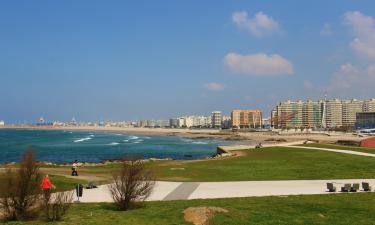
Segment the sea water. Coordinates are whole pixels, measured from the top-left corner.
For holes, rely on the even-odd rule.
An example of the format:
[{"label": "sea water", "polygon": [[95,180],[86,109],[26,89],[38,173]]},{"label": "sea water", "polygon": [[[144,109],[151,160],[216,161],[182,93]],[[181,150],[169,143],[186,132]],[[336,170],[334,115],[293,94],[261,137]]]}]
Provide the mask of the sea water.
[{"label": "sea water", "polygon": [[0,129],[0,163],[13,162],[19,162],[22,154],[26,149],[32,149],[36,152],[38,161],[45,161],[57,163],[68,163],[77,160],[83,162],[100,162],[104,160],[117,159],[134,156],[148,158],[196,159],[210,157],[216,153],[216,147],[219,145],[225,145],[238,144],[238,142],[215,139],[202,138],[196,139],[185,138],[174,136],[151,136],[130,134],[126,133],[106,132],[75,131],[63,130],[38,130],[16,129]]}]

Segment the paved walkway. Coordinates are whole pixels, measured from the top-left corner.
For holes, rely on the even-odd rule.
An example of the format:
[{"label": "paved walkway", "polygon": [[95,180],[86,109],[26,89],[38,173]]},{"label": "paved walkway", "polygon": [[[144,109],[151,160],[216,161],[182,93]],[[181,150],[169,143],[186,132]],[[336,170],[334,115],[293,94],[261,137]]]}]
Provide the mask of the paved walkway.
[{"label": "paved walkway", "polygon": [[328,148],[313,147],[303,146],[288,146],[288,148],[293,148],[306,149],[317,150],[333,152],[340,153],[356,155],[363,156],[371,157],[375,157],[375,154],[368,153],[355,151],[349,150],[334,149]]},{"label": "paved walkway", "polygon": [[[346,179],[344,180],[300,180],[278,181],[251,181],[229,182],[203,182],[199,183],[195,182],[167,182],[157,181],[152,194],[147,200],[152,201],[180,200],[189,199],[205,199],[226,198],[241,197],[264,196],[306,195],[317,194],[329,194],[326,189],[326,182],[334,182],[338,190],[346,183],[360,183],[363,181],[369,182],[371,186],[375,187],[375,179]],[[80,200],[83,202],[113,202],[107,184],[94,189],[84,189],[83,196]]]}]

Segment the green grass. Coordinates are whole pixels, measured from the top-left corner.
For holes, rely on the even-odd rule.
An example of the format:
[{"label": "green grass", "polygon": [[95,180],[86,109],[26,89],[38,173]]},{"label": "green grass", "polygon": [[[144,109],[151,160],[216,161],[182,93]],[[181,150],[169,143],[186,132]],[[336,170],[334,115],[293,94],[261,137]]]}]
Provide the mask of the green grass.
[{"label": "green grass", "polygon": [[[74,189],[74,188],[77,183],[86,184],[87,182],[85,181],[68,178],[62,176],[50,175],[50,178],[53,183],[56,187],[57,188],[53,190],[56,191],[63,191],[70,190]],[[5,174],[0,174],[0,190],[3,190],[5,184],[4,180],[6,179]]]},{"label": "green grass", "polygon": [[[244,156],[210,160],[184,160],[158,161],[150,162],[146,164],[154,173],[157,180],[180,181],[240,181],[263,180],[291,180],[314,179],[324,179],[375,178],[375,158],[308,149],[300,149],[284,147],[272,147],[259,150],[254,149],[242,151]],[[90,180],[93,178],[99,178],[99,183],[111,182],[111,175],[113,171],[121,166],[120,164],[108,164],[110,165],[92,166],[88,166],[79,168],[80,179]],[[77,181],[62,176],[69,176],[70,172],[70,167],[57,167],[43,167],[42,172],[54,175],[59,175],[57,182],[62,178],[62,183],[55,186],[62,187],[72,187]],[[314,147],[328,147],[321,145],[307,145]]]},{"label": "green grass", "polygon": [[[87,225],[102,224],[110,225],[115,224],[150,225],[156,225],[191,224],[185,222],[183,218],[183,210],[189,207],[200,206],[212,206],[221,207],[229,210],[229,213],[220,213],[215,215],[212,224],[218,225],[239,224],[331,224],[374,224],[375,218],[375,193],[349,193],[347,194],[317,195],[303,196],[275,197],[261,197],[222,199],[208,200],[192,200],[157,202],[150,202],[144,203],[143,207],[124,212],[116,210],[113,205],[108,203],[88,204],[75,204],[66,216],[64,220],[53,224],[83,224]],[[13,222],[5,224],[52,224],[39,221],[30,221],[28,222]]]},{"label": "green grass", "polygon": [[335,149],[344,150],[359,151],[357,152],[371,153],[375,154],[375,148],[368,148],[352,146],[347,146],[332,144],[306,144],[302,146],[304,146],[311,147],[326,148]]},{"label": "green grass", "polygon": [[375,158],[330,152],[305,149],[289,149],[286,147],[274,147],[272,148],[264,148],[261,150],[251,150],[245,151],[246,155],[241,157],[237,157],[220,160],[181,162],[154,163],[153,167],[158,180],[202,181],[240,181],[263,180],[285,180],[318,179],[334,179],[357,178],[375,178]]}]

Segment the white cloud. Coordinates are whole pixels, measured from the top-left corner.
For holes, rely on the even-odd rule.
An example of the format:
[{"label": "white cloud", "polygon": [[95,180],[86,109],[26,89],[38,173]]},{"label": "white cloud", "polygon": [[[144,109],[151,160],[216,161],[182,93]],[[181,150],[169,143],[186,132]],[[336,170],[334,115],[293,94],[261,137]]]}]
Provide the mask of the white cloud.
[{"label": "white cloud", "polygon": [[225,87],[224,85],[219,83],[214,82],[210,82],[212,83],[205,84],[205,86],[208,90],[213,91],[220,91],[224,89]]},{"label": "white cloud", "polygon": [[267,76],[282,75],[293,74],[293,66],[291,62],[281,56],[277,54],[268,55],[263,53],[261,53],[250,55],[242,55],[235,53],[229,53],[225,56],[224,61],[225,63],[233,72],[241,74],[260,76]]},{"label": "white cloud", "polygon": [[375,64],[370,65],[364,69],[356,67],[349,63],[341,65],[339,69],[333,76],[330,84],[327,88],[330,93],[339,96],[346,97],[344,96],[351,97],[355,96],[360,97],[373,97],[375,94],[374,84],[375,82]]},{"label": "white cloud", "polygon": [[370,59],[375,59],[375,22],[373,17],[365,15],[357,11],[349,12],[345,13],[344,18],[345,24],[351,27],[356,37],[351,43],[350,45],[353,50],[359,54],[367,57]]},{"label": "white cloud", "polygon": [[323,26],[323,27],[320,32],[320,35],[323,36],[330,36],[334,33],[333,32],[331,28],[331,25],[329,23],[325,23]]},{"label": "white cloud", "polygon": [[242,11],[238,12],[234,12],[232,16],[232,22],[235,24],[240,28],[248,31],[253,35],[256,37],[261,37],[275,33],[279,32],[280,28],[278,22],[276,21],[271,17],[267,15],[262,12],[261,11],[256,13],[253,18],[249,18],[247,12],[245,11]]}]

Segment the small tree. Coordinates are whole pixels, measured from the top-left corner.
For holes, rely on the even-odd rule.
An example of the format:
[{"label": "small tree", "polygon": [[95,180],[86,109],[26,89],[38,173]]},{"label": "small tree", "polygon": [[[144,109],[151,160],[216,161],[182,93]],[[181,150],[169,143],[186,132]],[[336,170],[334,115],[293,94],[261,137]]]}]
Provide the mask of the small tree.
[{"label": "small tree", "polygon": [[73,199],[73,191],[68,191],[66,192],[60,192],[54,193],[52,197],[48,197],[48,195],[44,195],[43,200],[43,210],[45,215],[45,219],[48,221],[58,221],[62,219],[65,214],[66,214],[72,203]]},{"label": "small tree", "polygon": [[109,186],[110,192],[115,203],[121,210],[127,210],[137,201],[144,201],[151,193],[155,183],[154,179],[150,171],[145,169],[144,163],[138,159],[132,159],[128,161],[124,161],[121,169],[113,174],[114,183]]},{"label": "small tree", "polygon": [[39,171],[39,167],[35,161],[35,155],[33,151],[29,148],[23,155],[20,167],[16,172],[10,169],[6,172],[5,184],[1,194],[0,203],[0,209],[2,209],[4,214],[4,219],[9,220],[21,220],[29,218],[33,215],[33,211],[37,209],[40,201],[40,185],[41,175]]}]

